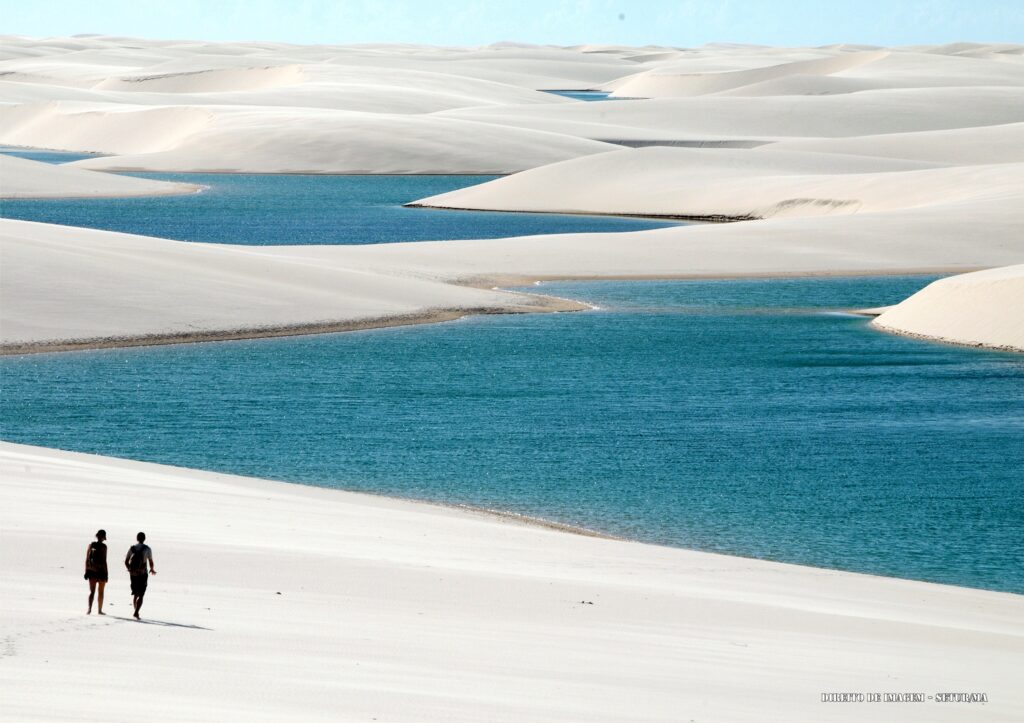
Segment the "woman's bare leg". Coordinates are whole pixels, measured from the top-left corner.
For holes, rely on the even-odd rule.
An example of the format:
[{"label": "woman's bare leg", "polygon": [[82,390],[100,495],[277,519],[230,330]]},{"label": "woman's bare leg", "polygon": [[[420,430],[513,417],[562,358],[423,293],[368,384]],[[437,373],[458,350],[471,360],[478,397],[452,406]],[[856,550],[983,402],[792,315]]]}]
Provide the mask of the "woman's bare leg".
[{"label": "woman's bare leg", "polygon": [[96,581],[92,579],[89,579],[89,585],[90,591],[88,599],[88,609],[87,614],[91,614],[94,597],[95,593],[96,585]]},{"label": "woman's bare leg", "polygon": [[104,595],[105,581],[98,581],[98,615],[105,615],[102,609],[104,600]]}]

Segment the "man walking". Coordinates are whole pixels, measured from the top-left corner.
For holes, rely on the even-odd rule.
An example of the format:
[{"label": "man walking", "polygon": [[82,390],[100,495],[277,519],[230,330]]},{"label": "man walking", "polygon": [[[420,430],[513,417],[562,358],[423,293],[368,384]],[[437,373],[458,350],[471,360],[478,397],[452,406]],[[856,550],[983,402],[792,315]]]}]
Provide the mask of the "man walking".
[{"label": "man walking", "polygon": [[125,559],[125,564],[130,576],[135,618],[140,619],[139,612],[142,606],[148,583],[148,573],[157,574],[154,566],[151,548],[145,544],[146,534],[140,531],[137,535],[137,544],[130,548]]}]

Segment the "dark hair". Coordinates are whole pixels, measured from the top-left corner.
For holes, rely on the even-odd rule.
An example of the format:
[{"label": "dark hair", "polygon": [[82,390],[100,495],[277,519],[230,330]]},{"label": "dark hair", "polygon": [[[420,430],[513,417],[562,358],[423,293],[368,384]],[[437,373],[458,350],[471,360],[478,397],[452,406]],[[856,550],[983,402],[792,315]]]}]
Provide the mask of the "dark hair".
[{"label": "dark hair", "polygon": [[145,541],[146,537],[145,533],[143,532],[139,532],[136,537],[137,541],[141,543]]},{"label": "dark hair", "polygon": [[101,536],[105,538],[106,538],[107,534],[105,530],[101,529],[97,531],[96,536],[98,540]]}]

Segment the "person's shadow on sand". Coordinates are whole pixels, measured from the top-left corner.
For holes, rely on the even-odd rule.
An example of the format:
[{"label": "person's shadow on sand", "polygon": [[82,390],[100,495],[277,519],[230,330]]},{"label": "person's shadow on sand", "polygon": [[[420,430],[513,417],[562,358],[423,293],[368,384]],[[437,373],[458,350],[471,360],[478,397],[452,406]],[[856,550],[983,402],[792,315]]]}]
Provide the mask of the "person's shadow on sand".
[{"label": "person's shadow on sand", "polygon": [[202,626],[148,619],[138,619],[113,615],[109,615],[108,617],[118,620],[129,622],[140,623],[150,625],[154,625],[199,630],[212,631],[212,629]]}]

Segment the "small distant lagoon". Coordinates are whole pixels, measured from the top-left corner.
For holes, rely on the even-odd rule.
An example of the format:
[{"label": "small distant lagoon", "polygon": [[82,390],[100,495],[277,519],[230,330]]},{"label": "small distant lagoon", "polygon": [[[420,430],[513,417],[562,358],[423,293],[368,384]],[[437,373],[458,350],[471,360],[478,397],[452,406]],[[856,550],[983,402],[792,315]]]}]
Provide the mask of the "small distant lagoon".
[{"label": "small distant lagoon", "polygon": [[782,561],[1024,593],[1024,356],[946,346],[879,333],[842,309],[896,302],[927,284],[932,276],[842,279],[554,283],[530,290],[589,301],[600,310],[567,314],[474,317],[451,323],[318,336],[0,358],[3,390],[0,430],[6,440],[192,467],[524,513],[647,541]]},{"label": "small distant lagoon", "polygon": [[601,101],[610,100],[610,92],[590,90],[547,90],[548,93],[577,100],[586,101]]},{"label": "small distant lagoon", "polygon": [[80,153],[31,148],[0,146],[0,153],[29,160],[54,164],[58,164],[98,157],[98,154],[86,153]]}]

